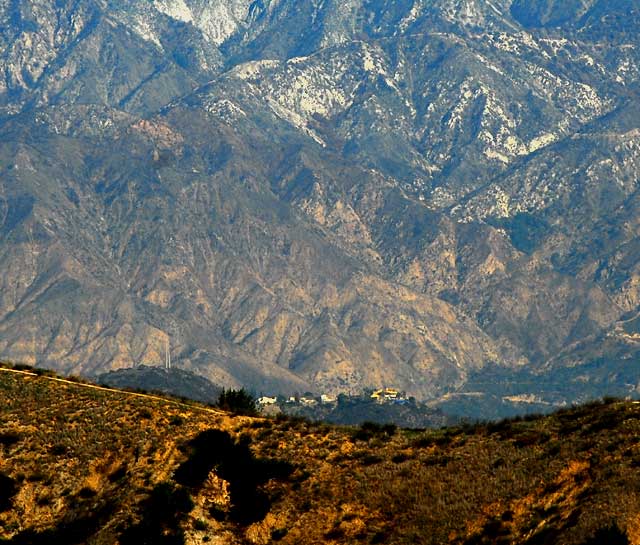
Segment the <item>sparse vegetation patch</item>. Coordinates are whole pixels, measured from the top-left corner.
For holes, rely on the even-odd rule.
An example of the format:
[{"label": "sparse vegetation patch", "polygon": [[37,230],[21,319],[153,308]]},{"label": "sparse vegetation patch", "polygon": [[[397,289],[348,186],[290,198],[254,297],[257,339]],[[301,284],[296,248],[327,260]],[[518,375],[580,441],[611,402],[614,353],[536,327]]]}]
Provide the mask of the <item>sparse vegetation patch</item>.
[{"label": "sparse vegetation patch", "polygon": [[640,405],[615,400],[565,410],[550,416],[466,425],[435,430],[404,430],[368,423],[357,428],[333,427],[283,415],[272,419],[226,415],[202,406],[185,407],[170,399],[165,400],[90,389],[90,385],[58,383],[46,376],[0,374],[1,409],[0,542],[13,545],[94,543],[127,545],[204,543],[308,545],[330,541],[335,544],[370,543],[442,545],[501,544],[625,545],[633,542],[640,478],[639,463]]}]

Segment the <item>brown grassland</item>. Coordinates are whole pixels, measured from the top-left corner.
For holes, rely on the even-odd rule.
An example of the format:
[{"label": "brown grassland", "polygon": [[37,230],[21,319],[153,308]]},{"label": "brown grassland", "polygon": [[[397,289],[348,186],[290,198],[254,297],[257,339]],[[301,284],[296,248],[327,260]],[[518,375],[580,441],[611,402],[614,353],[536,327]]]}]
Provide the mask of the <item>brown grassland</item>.
[{"label": "brown grassland", "polygon": [[390,543],[395,544],[519,544],[614,545],[640,542],[640,404],[611,400],[565,410],[549,416],[422,431],[367,425],[356,428],[341,428],[294,419],[235,416],[196,404],[94,388],[80,383],[57,381],[43,374],[23,374],[0,371],[0,543],[12,544],[244,544]]}]

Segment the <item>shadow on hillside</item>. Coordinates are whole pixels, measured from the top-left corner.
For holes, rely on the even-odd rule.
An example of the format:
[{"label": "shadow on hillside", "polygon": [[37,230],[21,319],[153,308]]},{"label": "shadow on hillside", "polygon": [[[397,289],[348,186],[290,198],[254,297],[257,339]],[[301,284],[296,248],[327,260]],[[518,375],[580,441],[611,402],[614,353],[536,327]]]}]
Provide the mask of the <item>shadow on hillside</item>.
[{"label": "shadow on hillside", "polygon": [[260,490],[260,486],[273,479],[283,480],[289,477],[293,470],[293,465],[280,460],[256,458],[250,450],[248,439],[235,440],[226,432],[213,429],[201,433],[189,443],[190,456],[176,471],[174,477],[176,482],[186,487],[196,489],[201,487],[211,471],[215,469],[218,476],[229,482],[231,499],[230,520],[240,524],[249,524],[262,520],[270,510],[270,501],[266,493]]},{"label": "shadow on hillside", "polygon": [[90,515],[60,522],[56,527],[40,532],[36,532],[29,530],[21,532],[12,538],[7,540],[0,539],[0,544],[11,545],[79,545],[87,543],[88,539],[93,535],[107,522],[114,512],[116,508],[115,503],[109,502]]},{"label": "shadow on hillside", "polygon": [[272,505],[268,495],[260,487],[271,479],[287,479],[293,470],[292,465],[284,461],[255,458],[249,447],[249,439],[235,441],[229,433],[213,429],[202,432],[184,447],[189,457],[174,472],[174,482],[157,484],[143,507],[143,516],[139,523],[125,530],[120,537],[120,545],[183,545],[185,541],[181,523],[193,507],[192,495],[202,488],[211,471],[215,470],[218,476],[229,482],[231,501],[229,512],[217,511],[213,514],[216,518],[243,525],[263,520]]}]

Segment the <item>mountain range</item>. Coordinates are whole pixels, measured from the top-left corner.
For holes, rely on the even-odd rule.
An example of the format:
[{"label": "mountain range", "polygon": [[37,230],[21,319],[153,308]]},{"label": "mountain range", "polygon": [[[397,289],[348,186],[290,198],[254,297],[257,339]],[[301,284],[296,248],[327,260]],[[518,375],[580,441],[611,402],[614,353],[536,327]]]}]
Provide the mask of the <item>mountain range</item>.
[{"label": "mountain range", "polygon": [[0,357],[93,377],[106,371],[164,361],[167,343],[178,366],[226,387],[246,386],[261,392],[354,392],[366,387],[395,386],[418,398],[439,401],[486,395],[486,377],[499,377],[492,385],[498,403],[556,405],[606,393],[633,395],[639,384],[634,368],[640,356],[640,226],[638,182],[640,167],[640,8],[630,0],[304,0],[91,0],[0,0]]}]

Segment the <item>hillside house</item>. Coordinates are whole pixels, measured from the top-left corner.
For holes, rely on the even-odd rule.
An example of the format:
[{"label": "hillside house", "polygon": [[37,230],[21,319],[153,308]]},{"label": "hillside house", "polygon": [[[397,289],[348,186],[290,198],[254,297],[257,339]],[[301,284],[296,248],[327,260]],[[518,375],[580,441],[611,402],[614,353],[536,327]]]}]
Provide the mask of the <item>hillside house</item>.
[{"label": "hillside house", "polygon": [[371,394],[370,398],[377,401],[381,403],[384,402],[397,400],[402,398],[400,391],[396,389],[392,388],[383,388],[375,391]]}]

